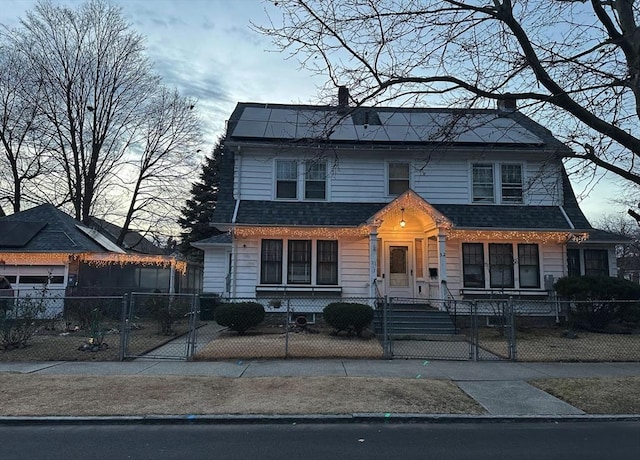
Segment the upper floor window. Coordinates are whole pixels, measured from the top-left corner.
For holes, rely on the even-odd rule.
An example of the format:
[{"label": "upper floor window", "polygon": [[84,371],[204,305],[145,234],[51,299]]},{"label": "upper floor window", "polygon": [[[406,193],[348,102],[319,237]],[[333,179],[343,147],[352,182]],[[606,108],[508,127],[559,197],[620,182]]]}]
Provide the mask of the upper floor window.
[{"label": "upper floor window", "polygon": [[304,197],[308,200],[326,200],[326,162],[316,161],[310,161],[305,163],[305,186]]},{"label": "upper floor window", "polygon": [[[523,167],[521,164],[507,163],[499,164],[497,170],[492,163],[472,163],[472,202],[477,203],[496,203],[499,198],[501,204],[512,204],[523,203]],[[496,190],[500,192],[496,195]]]},{"label": "upper floor window", "polygon": [[494,188],[494,177],[493,164],[477,163],[472,166],[472,202],[489,203],[495,203]]},{"label": "upper floor window", "polygon": [[501,197],[503,203],[523,203],[523,188],[522,165],[518,164],[501,164]]},{"label": "upper floor window", "polygon": [[297,199],[297,179],[298,175],[297,170],[297,160],[276,160],[276,198],[287,199]]},{"label": "upper floor window", "polygon": [[410,163],[406,162],[393,162],[388,164],[388,189],[389,195],[399,195],[410,188]]}]

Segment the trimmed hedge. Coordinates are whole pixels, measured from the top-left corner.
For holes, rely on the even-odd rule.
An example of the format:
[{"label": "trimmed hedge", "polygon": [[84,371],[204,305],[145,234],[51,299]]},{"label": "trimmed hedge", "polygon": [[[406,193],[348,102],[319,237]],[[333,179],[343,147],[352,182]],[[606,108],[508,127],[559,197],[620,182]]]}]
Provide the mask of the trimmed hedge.
[{"label": "trimmed hedge", "polygon": [[217,323],[241,334],[244,334],[246,330],[259,324],[265,319],[265,311],[262,304],[255,302],[241,302],[239,303],[228,303],[219,305],[215,310],[214,318]]},{"label": "trimmed hedge", "polygon": [[[566,299],[576,301],[575,305],[570,310],[570,318],[574,325],[579,326],[587,324],[592,328],[600,330],[605,328],[608,324],[615,320],[633,320],[637,315],[638,305],[627,301],[640,299],[640,285],[622,278],[586,276],[560,278],[553,286],[558,295]],[[614,302],[618,300],[628,302]]]},{"label": "trimmed hedge", "polygon": [[336,333],[345,331],[350,335],[355,332],[359,336],[366,327],[372,322],[374,315],[374,310],[369,306],[364,304],[341,302],[335,302],[326,306],[323,310],[323,318],[328,324],[334,328]]}]

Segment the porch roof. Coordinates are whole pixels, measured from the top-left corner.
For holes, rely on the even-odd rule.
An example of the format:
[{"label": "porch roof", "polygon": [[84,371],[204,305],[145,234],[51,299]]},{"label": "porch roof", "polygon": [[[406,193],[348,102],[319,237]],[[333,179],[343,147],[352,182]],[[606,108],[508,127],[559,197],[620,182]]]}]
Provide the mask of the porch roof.
[{"label": "porch roof", "polygon": [[[366,223],[372,216],[390,203],[321,202],[283,202],[263,200],[242,200],[237,213],[236,225],[270,226],[331,226],[356,227]],[[474,205],[430,204],[437,210],[449,219],[456,228],[477,229],[483,228],[502,229],[562,230],[573,230],[561,210],[558,206],[513,206],[491,205],[484,206]]]}]

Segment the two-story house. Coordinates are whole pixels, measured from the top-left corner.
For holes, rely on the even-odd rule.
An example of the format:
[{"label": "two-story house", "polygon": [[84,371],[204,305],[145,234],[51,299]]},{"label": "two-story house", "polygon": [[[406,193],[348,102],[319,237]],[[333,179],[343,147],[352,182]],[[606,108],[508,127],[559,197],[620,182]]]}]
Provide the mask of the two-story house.
[{"label": "two-story house", "polygon": [[561,160],[569,150],[545,128],[517,111],[512,103],[493,110],[368,107],[349,108],[344,99],[339,106],[318,106],[239,103],[229,120],[221,171],[220,193],[212,224],[227,233],[193,244],[205,251],[204,290],[235,298],[251,298],[290,295],[339,296],[344,298],[384,296],[427,299],[466,298],[506,295],[545,298],[556,278],[572,274],[616,275],[615,236],[592,228],[579,208]]}]

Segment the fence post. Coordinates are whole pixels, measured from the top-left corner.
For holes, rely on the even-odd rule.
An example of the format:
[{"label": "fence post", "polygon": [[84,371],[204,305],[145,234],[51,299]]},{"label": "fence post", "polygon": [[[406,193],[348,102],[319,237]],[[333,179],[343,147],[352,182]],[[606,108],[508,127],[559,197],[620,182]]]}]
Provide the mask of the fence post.
[{"label": "fence post", "polygon": [[195,354],[197,338],[197,319],[199,312],[199,304],[200,306],[199,297],[197,294],[192,294],[192,300],[191,311],[189,317],[189,327],[187,348],[186,355],[186,360],[191,360],[194,354]]},{"label": "fence post", "polygon": [[287,304],[286,314],[285,321],[285,360],[289,356],[288,352],[289,344],[289,328],[290,306],[290,300],[288,296],[286,300]]},{"label": "fence post", "polygon": [[391,344],[389,335],[388,330],[388,320],[389,298],[386,294],[383,301],[382,318],[383,346],[383,357],[386,359],[392,359],[392,355]]},{"label": "fence post", "polygon": [[125,293],[122,298],[122,310],[121,317],[120,338],[119,357],[119,361],[124,361],[126,352],[126,345],[128,341],[128,302],[128,295]]},{"label": "fence post", "polygon": [[473,361],[478,361],[478,337],[479,333],[478,328],[478,320],[477,303],[474,299],[471,303],[471,330],[470,353],[470,359]]},{"label": "fence post", "polygon": [[513,304],[513,298],[509,296],[508,305],[508,312],[509,336],[509,356],[512,361],[517,361],[516,333],[515,328],[515,310]]}]

